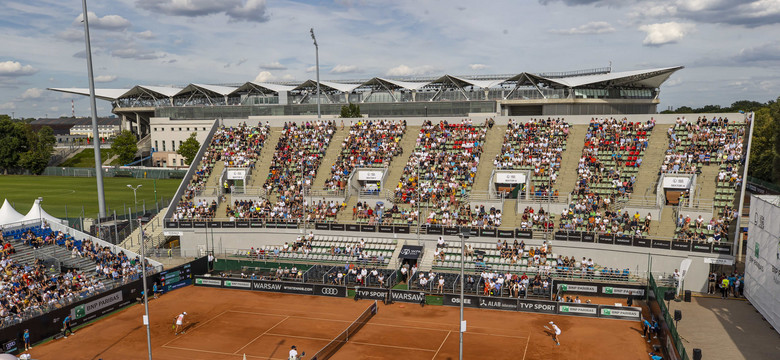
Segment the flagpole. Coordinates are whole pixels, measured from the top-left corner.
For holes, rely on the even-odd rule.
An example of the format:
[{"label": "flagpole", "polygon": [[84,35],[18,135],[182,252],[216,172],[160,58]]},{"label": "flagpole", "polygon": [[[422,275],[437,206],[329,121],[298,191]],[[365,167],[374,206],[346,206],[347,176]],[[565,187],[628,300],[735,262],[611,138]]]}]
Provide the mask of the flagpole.
[{"label": "flagpole", "polygon": [[143,225],[139,217],[138,223],[140,229],[141,239],[141,260],[142,272],[143,294],[145,313],[143,321],[146,327],[147,343],[148,352],[149,360],[152,360],[152,353],[150,331],[149,317],[148,300],[148,292],[146,272],[145,242]]}]

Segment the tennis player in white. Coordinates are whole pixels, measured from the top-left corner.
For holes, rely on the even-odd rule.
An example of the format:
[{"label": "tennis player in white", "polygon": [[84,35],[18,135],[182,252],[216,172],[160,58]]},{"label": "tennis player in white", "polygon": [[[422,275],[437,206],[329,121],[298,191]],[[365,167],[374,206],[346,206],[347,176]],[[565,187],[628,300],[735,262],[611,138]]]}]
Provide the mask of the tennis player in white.
[{"label": "tennis player in white", "polygon": [[[185,315],[187,315],[186,311],[181,313],[175,319],[175,335],[178,335],[178,332],[183,329],[182,328],[183,323]],[[182,331],[183,334],[186,331]]]},{"label": "tennis player in white", "polygon": [[561,333],[561,332],[560,328],[552,321],[549,322],[549,323],[552,327],[553,333],[554,331],[553,338],[556,342],[557,345],[560,345],[558,336],[559,337]]}]

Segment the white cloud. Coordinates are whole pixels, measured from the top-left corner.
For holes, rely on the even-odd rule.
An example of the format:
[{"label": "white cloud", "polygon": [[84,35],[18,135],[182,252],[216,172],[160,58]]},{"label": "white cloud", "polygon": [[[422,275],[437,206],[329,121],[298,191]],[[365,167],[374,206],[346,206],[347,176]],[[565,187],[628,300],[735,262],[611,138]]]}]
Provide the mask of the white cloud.
[{"label": "white cloud", "polygon": [[115,81],[117,78],[117,76],[113,75],[101,75],[96,77],[95,77],[94,81],[98,83],[106,83]]},{"label": "white cloud", "polygon": [[339,64],[334,67],[330,70],[330,73],[336,74],[357,73],[361,72],[361,70],[355,65],[343,65]]},{"label": "white cloud", "polygon": [[156,35],[150,30],[145,30],[147,31],[140,32],[137,34],[139,38],[146,39],[152,39],[156,38]]},{"label": "white cloud", "polygon": [[208,0],[137,0],[135,5],[151,12],[175,16],[197,17],[223,13],[233,21],[263,22],[268,21],[268,17],[266,13],[266,0],[222,0],[218,1]]},{"label": "white cloud", "polygon": [[391,76],[415,76],[426,75],[435,72],[436,70],[433,66],[425,65],[414,67],[407,66],[402,64],[398,66],[391,68],[386,72],[386,75]]},{"label": "white cloud", "polygon": [[7,103],[0,104],[0,110],[12,110],[16,109],[16,107],[14,103],[12,102],[5,102]]},{"label": "white cloud", "polygon": [[607,22],[601,21],[595,22],[590,22],[580,26],[568,29],[551,30],[550,32],[552,33],[564,35],[576,35],[599,34],[611,33],[615,32],[615,28]]},{"label": "white cloud", "polygon": [[643,41],[643,45],[650,46],[659,46],[671,43],[675,43],[683,39],[686,35],[695,30],[695,24],[672,22],[668,22],[666,23],[659,23],[639,26],[639,30],[645,32],[646,36]]},{"label": "white cloud", "polygon": [[13,61],[6,61],[4,62],[0,62],[0,77],[10,77],[25,76],[35,74],[38,70],[30,65],[23,65],[19,62]]},{"label": "white cloud", "polygon": [[257,82],[267,82],[275,80],[276,78],[274,75],[267,71],[261,71],[256,77],[254,81]]},{"label": "white cloud", "polygon": [[133,47],[127,47],[129,48],[119,49],[111,51],[111,55],[115,57],[127,59],[146,60],[160,59],[167,55],[164,53],[160,53],[149,50],[140,49]]},{"label": "white cloud", "polygon": [[[114,31],[127,29],[131,26],[131,22],[119,15],[107,15],[103,17],[98,17],[95,13],[90,11],[88,14],[89,24],[91,29],[114,30]],[[81,14],[74,20],[73,25],[83,26],[81,23],[83,19],[83,14]]]},{"label": "white cloud", "polygon": [[42,94],[43,94],[43,90],[38,88],[30,88],[25,91],[21,96],[22,99],[36,99],[41,98]]},{"label": "white cloud", "polygon": [[286,70],[287,68],[286,66],[277,61],[274,62],[260,65],[260,68],[266,70]]},{"label": "white cloud", "polygon": [[66,30],[61,32],[57,34],[57,37],[66,41],[75,42],[80,41],[84,41],[84,35],[83,31],[75,29],[68,29]]},{"label": "white cloud", "polygon": [[469,68],[473,70],[483,70],[487,68],[488,68],[488,66],[484,64],[481,64],[478,63],[474,64],[469,64]]},{"label": "white cloud", "polygon": [[305,71],[308,73],[312,73],[316,71],[316,66],[312,65],[314,66],[307,67]]},{"label": "white cloud", "polygon": [[678,77],[679,78],[674,78],[663,83],[663,86],[666,87],[673,87],[681,85],[683,83],[682,79]]}]

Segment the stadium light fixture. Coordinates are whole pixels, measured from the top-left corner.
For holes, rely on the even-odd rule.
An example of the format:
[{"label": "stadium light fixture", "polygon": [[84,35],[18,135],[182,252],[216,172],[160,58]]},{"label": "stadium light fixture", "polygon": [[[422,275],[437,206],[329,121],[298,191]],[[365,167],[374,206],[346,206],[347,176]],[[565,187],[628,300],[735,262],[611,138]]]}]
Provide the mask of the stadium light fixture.
[{"label": "stadium light fixture", "polygon": [[40,227],[43,228],[42,209],[42,204],[43,198],[39,196],[38,201],[39,215],[40,223]]},{"label": "stadium light fixture", "polygon": [[102,162],[100,150],[100,140],[97,122],[97,116],[96,101],[94,79],[91,50],[87,6],[86,0],[82,0],[83,19],[85,39],[85,46],[88,75],[90,103],[92,123],[93,142],[96,176],[99,211],[99,217],[106,217],[106,210],[103,183],[102,168]]},{"label": "stadium light fixture", "polygon": [[142,185],[140,184],[134,188],[132,185],[128,184],[126,186],[132,190],[133,190],[134,198],[134,204],[137,204],[137,192],[138,188],[142,187]]},{"label": "stadium light fixture", "polygon": [[313,28],[310,28],[310,32],[315,48],[316,70],[316,77],[317,85],[316,83],[317,105],[317,116],[318,120],[321,119],[320,101],[320,81],[319,72],[318,49],[318,44],[314,33]]},{"label": "stadium light fixture", "polygon": [[469,238],[470,232],[467,227],[461,227],[461,232],[459,236],[461,240],[461,249],[460,284],[460,299],[459,303],[460,311],[459,338],[459,360],[463,360],[463,335],[466,329],[466,325],[464,319],[463,313],[464,309],[464,275],[465,253],[465,240]]}]

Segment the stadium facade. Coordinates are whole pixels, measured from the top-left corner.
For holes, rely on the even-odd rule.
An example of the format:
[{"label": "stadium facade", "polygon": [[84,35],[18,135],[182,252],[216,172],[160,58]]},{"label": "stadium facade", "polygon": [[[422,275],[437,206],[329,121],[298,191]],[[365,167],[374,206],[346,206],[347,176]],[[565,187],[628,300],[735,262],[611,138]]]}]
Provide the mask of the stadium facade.
[{"label": "stadium facade", "polygon": [[[683,66],[615,72],[609,67],[568,72],[465,76],[448,75],[429,77],[375,77],[368,79],[320,81],[321,114],[338,115],[343,105],[353,103],[360,105],[362,113],[371,117],[444,117],[491,113],[505,116],[544,115],[647,114],[656,113],[661,85]],[[199,120],[223,118],[247,118],[251,116],[309,116],[317,114],[317,82],[312,79],[302,82],[271,83],[250,81],[243,84],[215,85],[192,83],[183,87],[138,85],[128,89],[96,89],[97,98],[111,102],[114,113],[122,119],[123,128],[131,130],[143,137],[151,132],[151,117],[168,118],[172,120]],[[49,90],[88,96],[88,88],[50,88]]]}]

